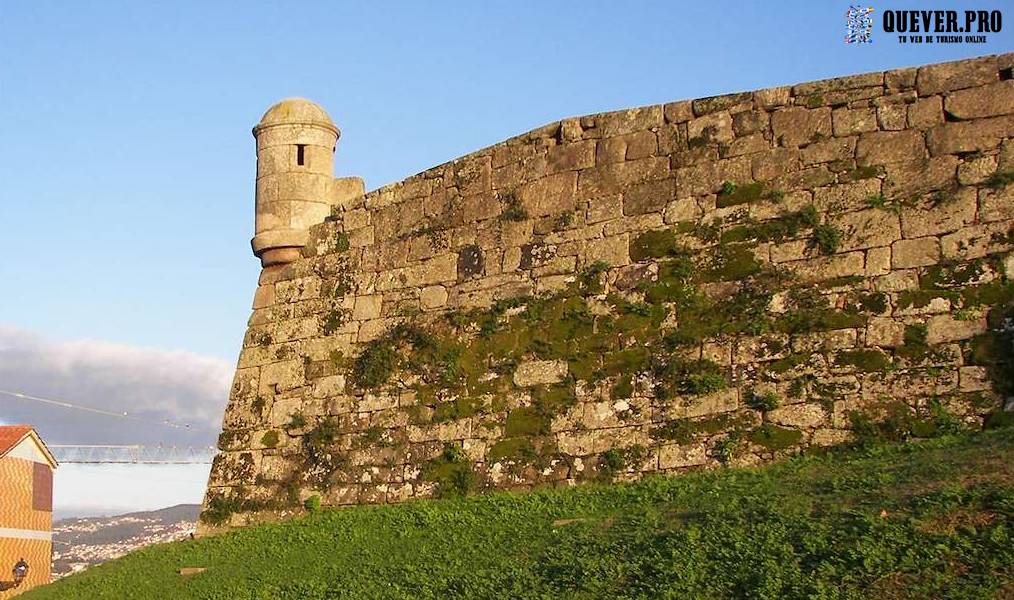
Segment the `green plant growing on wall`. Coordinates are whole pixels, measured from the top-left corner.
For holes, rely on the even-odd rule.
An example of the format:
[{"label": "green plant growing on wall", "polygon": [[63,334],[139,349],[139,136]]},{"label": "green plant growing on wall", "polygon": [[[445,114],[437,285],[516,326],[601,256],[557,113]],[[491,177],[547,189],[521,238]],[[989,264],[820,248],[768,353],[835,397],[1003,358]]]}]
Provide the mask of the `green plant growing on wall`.
[{"label": "green plant growing on wall", "polygon": [[780,403],[780,398],[778,394],[772,390],[762,392],[754,391],[747,397],[747,405],[751,408],[764,412],[772,410],[778,407]]},{"label": "green plant growing on wall", "polygon": [[573,225],[574,221],[574,211],[567,211],[560,214],[555,221],[553,229],[558,231],[559,230],[567,229]]},{"label": "green plant growing on wall", "polygon": [[748,219],[741,225],[728,229],[721,234],[720,239],[721,243],[729,243],[753,240],[760,242],[780,242],[796,237],[802,229],[815,226],[820,221],[812,205],[798,211],[785,213],[777,218],[759,222]]},{"label": "green plant growing on wall", "polygon": [[515,191],[508,191],[498,195],[503,207],[500,216],[501,220],[517,222],[526,220],[530,217],[521,203]]},{"label": "green plant growing on wall", "polygon": [[781,427],[769,423],[765,423],[748,434],[749,441],[765,448],[769,450],[776,451],[786,450],[795,446],[802,440],[802,432],[798,430]]},{"label": "green plant growing on wall", "polygon": [[882,372],[890,370],[894,368],[893,363],[887,355],[875,349],[859,349],[839,352],[835,358],[838,365],[849,366],[855,367],[859,372]]},{"label": "green plant growing on wall", "polygon": [[333,306],[322,315],[321,329],[324,336],[331,335],[341,329],[347,322],[350,314],[348,310],[335,306]]},{"label": "green plant growing on wall", "polygon": [[307,425],[307,420],[304,414],[300,412],[295,412],[290,415],[290,420],[285,426],[286,429],[294,430],[295,429],[301,429]]},{"label": "green plant growing on wall", "polygon": [[1014,182],[1014,171],[998,171],[989,177],[983,182],[985,186],[995,190],[1004,188],[1011,183]]},{"label": "green plant growing on wall", "polygon": [[787,311],[775,319],[772,328],[776,331],[784,333],[800,333],[824,331],[865,326],[868,320],[866,316],[852,312],[842,311],[830,307],[826,299],[817,288],[800,286],[791,288],[787,294]]},{"label": "green plant growing on wall", "polygon": [[274,448],[278,445],[279,439],[279,435],[277,430],[269,430],[263,434],[260,441],[263,446],[267,448]]},{"label": "green plant growing on wall", "polygon": [[437,483],[437,495],[441,498],[461,497],[469,494],[475,488],[475,477],[471,463],[461,447],[452,443],[446,443],[440,456],[426,463],[423,468],[421,476],[424,480]]},{"label": "green plant growing on wall", "polygon": [[338,425],[332,417],[326,417],[302,437],[303,448],[304,468],[300,474],[304,480],[316,486],[330,487],[332,476],[346,466],[347,461],[343,453],[339,452],[336,446],[340,436]]},{"label": "green plant growing on wall", "polygon": [[716,363],[707,359],[689,361],[681,359],[673,355],[653,356],[653,370],[656,380],[656,392],[662,399],[671,398],[680,394],[701,395],[712,393],[725,388],[727,384],[722,368]]},{"label": "green plant growing on wall", "polygon": [[713,454],[716,459],[723,463],[727,463],[736,458],[742,448],[741,439],[741,432],[735,431],[716,443],[713,449]]},{"label": "green plant growing on wall", "polygon": [[690,150],[699,149],[707,146],[713,141],[718,132],[717,126],[709,125],[703,128],[699,135],[691,137],[687,140],[687,145]]},{"label": "green plant growing on wall", "polygon": [[763,182],[753,182],[738,185],[729,181],[724,181],[719,191],[716,200],[716,207],[723,208],[744,204],[761,200],[765,200],[773,202],[778,202],[782,200],[785,194],[781,191],[768,189]]},{"label": "green plant growing on wall", "polygon": [[890,202],[881,192],[867,197],[866,202],[867,207],[877,209],[888,210],[895,213],[899,213],[901,209],[901,204],[896,202]]},{"label": "green plant growing on wall", "polygon": [[321,497],[318,495],[310,495],[304,502],[304,507],[307,511],[312,513],[321,510]]},{"label": "green plant growing on wall", "polygon": [[599,467],[601,476],[606,479],[611,479],[618,472],[622,471],[626,465],[626,460],[623,453],[620,449],[612,448],[603,453],[600,457]]},{"label": "green plant growing on wall", "polygon": [[599,260],[594,262],[581,272],[578,278],[579,286],[582,293],[586,295],[591,295],[598,294],[604,291],[603,274],[607,272],[610,266],[607,262]]},{"label": "green plant growing on wall", "polygon": [[342,253],[347,251],[351,248],[349,235],[344,232],[338,232],[335,236],[335,252]]},{"label": "green plant growing on wall", "polygon": [[874,417],[872,413],[851,410],[848,415],[854,435],[854,444],[858,446],[871,446],[888,442],[906,441],[912,438],[931,438],[960,432],[964,428],[960,420],[952,414],[936,399],[932,399],[926,407],[912,408],[900,400],[886,400],[878,412],[880,416]]},{"label": "green plant growing on wall", "polygon": [[814,243],[821,253],[825,255],[831,255],[837,252],[841,244],[843,235],[841,231],[832,225],[826,224],[821,224],[814,227],[813,239]]}]

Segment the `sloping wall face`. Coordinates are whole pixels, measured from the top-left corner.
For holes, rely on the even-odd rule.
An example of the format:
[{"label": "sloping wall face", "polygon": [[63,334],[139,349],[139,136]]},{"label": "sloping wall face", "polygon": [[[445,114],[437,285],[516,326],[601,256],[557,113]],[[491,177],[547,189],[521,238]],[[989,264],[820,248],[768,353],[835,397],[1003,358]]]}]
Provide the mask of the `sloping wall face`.
[{"label": "sloping wall face", "polygon": [[205,504],[203,531],[295,508],[318,495],[324,505],[386,503],[496,489],[523,489],[769,461],[811,448],[876,438],[922,437],[1002,419],[1004,398],[1014,393],[1009,375],[1014,233],[1014,53],[566,119],[369,193],[313,229],[302,259],[261,276]]}]

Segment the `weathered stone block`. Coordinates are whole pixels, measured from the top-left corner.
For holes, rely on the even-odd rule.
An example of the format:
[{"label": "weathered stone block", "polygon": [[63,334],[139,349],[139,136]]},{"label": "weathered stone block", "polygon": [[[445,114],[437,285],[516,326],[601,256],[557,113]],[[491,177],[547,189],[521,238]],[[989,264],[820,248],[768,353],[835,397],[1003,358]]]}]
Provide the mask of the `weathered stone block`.
[{"label": "weathered stone block", "polygon": [[516,386],[523,387],[537,385],[545,385],[561,382],[568,372],[568,364],[564,361],[532,361],[519,364],[512,378]]},{"label": "weathered stone block", "polygon": [[942,234],[955,231],[974,221],[977,205],[975,188],[962,188],[952,196],[941,199],[934,206],[932,201],[915,206],[903,206],[901,212],[901,225],[903,234],[906,239]]},{"label": "weathered stone block", "polygon": [[990,150],[996,148],[1003,138],[1014,136],[1014,116],[1007,115],[961,122],[945,123],[927,130],[927,146],[932,156]]},{"label": "weathered stone block", "polygon": [[927,322],[927,335],[926,340],[930,345],[969,339],[984,331],[986,326],[985,317],[969,321],[955,319],[953,315],[947,314],[932,316]]},{"label": "weathered stone block", "polygon": [[940,246],[939,241],[935,236],[922,238],[896,241],[892,246],[892,268],[902,269],[933,265],[938,263],[940,258]]},{"label": "weathered stone block", "polygon": [[792,336],[791,345],[793,352],[825,352],[855,348],[858,340],[858,329],[840,329],[825,332],[800,334]]},{"label": "weathered stone block", "polygon": [[1014,185],[1009,185],[997,190],[984,188],[979,191],[979,220],[983,222],[1002,221],[1009,221],[1014,220]]},{"label": "weathered stone block", "polygon": [[700,116],[720,111],[728,110],[739,105],[750,105],[752,102],[752,92],[742,92],[696,99],[692,101],[692,107],[695,114]]},{"label": "weathered stone block", "polygon": [[843,184],[821,187],[814,190],[813,204],[820,211],[830,213],[836,213],[861,210],[868,207],[868,199],[881,193],[881,180],[874,177]]},{"label": "weathered stone block", "polygon": [[439,308],[447,304],[448,292],[444,286],[426,286],[420,292],[420,304],[424,310],[431,310]]},{"label": "weathered stone block", "polygon": [[831,115],[831,124],[836,136],[849,136],[866,132],[870,132],[877,131],[877,116],[876,109],[871,107],[866,107],[862,108],[836,108]]},{"label": "weathered stone block", "polygon": [[879,128],[885,131],[900,131],[905,130],[907,110],[905,104],[895,103],[886,103],[877,107],[877,120]]},{"label": "weathered stone block", "polygon": [[954,182],[958,160],[955,156],[946,155],[929,158],[885,164],[886,175],[884,179],[883,190],[885,197],[897,200],[905,200],[915,195],[951,187]]},{"label": "weathered stone block", "polygon": [[946,235],[941,238],[941,249],[945,259],[965,260],[982,257],[988,254],[1008,251],[1014,248],[1012,232],[1013,228],[1006,222],[993,222],[963,228],[951,234]]},{"label": "weathered stone block", "polygon": [[804,145],[813,141],[817,137],[821,136],[828,137],[832,134],[831,119],[831,109],[826,107],[817,109],[795,107],[781,110],[772,114],[771,123],[774,136],[782,146],[790,147]]},{"label": "weathered stone block", "polygon": [[703,215],[703,211],[694,198],[681,198],[669,202],[666,206],[663,214],[665,223],[670,224],[687,221],[695,221]]},{"label": "weathered stone block", "polygon": [[682,468],[706,464],[707,460],[706,447],[704,444],[693,444],[689,445],[667,445],[659,447],[659,469],[667,469]]},{"label": "weathered stone block", "polygon": [[988,371],[985,367],[973,366],[959,367],[959,390],[963,392],[969,392],[986,391],[992,389],[992,384]]},{"label": "weathered stone block", "polygon": [[805,260],[783,263],[802,280],[809,281],[817,281],[849,276],[863,272],[865,259],[864,252],[858,251]]},{"label": "weathered stone block", "polygon": [[275,285],[259,285],[255,293],[254,299],[252,307],[255,310],[269,307],[275,303]]},{"label": "weathered stone block", "polygon": [[586,264],[590,264],[597,261],[602,261],[613,267],[625,266],[630,263],[629,250],[629,237],[626,233],[597,240],[593,240],[588,243],[586,254]]},{"label": "weathered stone block", "polygon": [[399,401],[398,395],[393,394],[380,394],[368,392],[360,398],[357,409],[362,412],[370,412],[397,408]]},{"label": "weathered stone block", "polygon": [[923,66],[918,69],[916,86],[921,97],[943,92],[987,84],[998,80],[998,73],[995,57],[982,57],[984,58]]},{"label": "weathered stone block", "polygon": [[828,93],[884,85],[884,74],[880,72],[874,72],[834,78],[798,84],[792,88],[794,95],[799,96]]},{"label": "weathered stone block", "polygon": [[639,131],[649,130],[662,124],[663,120],[663,109],[661,105],[655,105],[594,115],[595,123],[595,128],[601,132],[601,137],[607,137],[627,134]]},{"label": "weathered stone block", "polygon": [[786,174],[772,180],[771,185],[774,189],[801,191],[813,189],[830,183],[834,181],[835,175],[828,170],[826,166],[821,165]]},{"label": "weathered stone block", "polygon": [[891,270],[891,248],[886,247],[871,248],[866,252],[865,276],[872,276],[883,275],[887,273]]},{"label": "weathered stone block", "polygon": [[722,157],[733,157],[760,152],[768,149],[770,145],[761,132],[741,137],[735,139],[722,149]]},{"label": "weathered stone block", "polygon": [[979,119],[985,117],[997,117],[1001,115],[1009,115],[1014,112],[1014,80],[1009,80],[971,89],[965,89],[949,94],[944,102],[944,109],[951,115],[959,119]]},{"label": "weathered stone block", "polygon": [[644,181],[656,179],[663,179],[668,175],[669,167],[669,159],[662,157],[652,157],[582,170],[578,182],[578,191],[584,197],[595,197],[621,192],[631,185]]},{"label": "weathered stone block", "polygon": [[301,360],[287,360],[261,366],[259,381],[259,389],[258,393],[264,396],[271,396],[275,394],[302,386],[305,382],[303,372],[303,364]]},{"label": "weathered stone block", "polygon": [[693,397],[682,399],[663,408],[660,413],[653,416],[653,420],[693,418],[732,411],[738,409],[738,391],[732,387],[724,390],[703,396]]},{"label": "weathered stone block", "polygon": [[754,100],[758,107],[766,109],[770,109],[788,105],[791,99],[791,87],[787,86],[766,89],[754,92]]},{"label": "weathered stone block", "polygon": [[[525,211],[529,217],[538,217],[570,211],[576,209],[575,194],[577,188],[578,172],[562,172],[525,184],[518,189],[518,199]],[[586,173],[595,169],[590,169],[581,173]]]},{"label": "weathered stone block", "polygon": [[770,258],[772,263],[779,263],[799,260],[816,257],[819,254],[817,248],[812,244],[810,240],[794,240],[778,244],[772,244],[770,248]]},{"label": "weathered stone block", "polygon": [[908,106],[908,114],[907,118],[908,126],[914,128],[923,129],[943,123],[944,121],[942,100],[940,96],[932,96],[927,98],[921,98],[914,103]]},{"label": "weathered stone block", "polygon": [[768,129],[769,123],[769,114],[762,110],[749,110],[736,113],[732,115],[733,123],[733,130],[738,137],[760,132],[764,132]]},{"label": "weathered stone block", "polygon": [[888,91],[899,91],[913,88],[916,85],[917,67],[906,68],[893,70],[885,72],[885,85]]},{"label": "weathered stone block", "polygon": [[675,179],[670,179],[651,181],[630,187],[623,195],[623,213],[628,216],[661,211],[673,197],[675,193]]},{"label": "weathered stone block", "polygon": [[729,113],[725,112],[721,112],[697,118],[689,122],[687,126],[688,139],[702,139],[708,142],[729,142],[734,138],[734,134],[732,126],[732,119]]},{"label": "weathered stone block", "polygon": [[804,165],[806,165],[851,159],[854,154],[856,143],[856,137],[847,137],[845,138],[833,138],[827,141],[815,143],[811,144],[802,150],[802,160]]},{"label": "weathered stone block", "polygon": [[889,245],[896,240],[901,239],[901,229],[898,217],[893,212],[877,209],[869,209],[861,211],[832,216],[828,221],[843,232],[839,251],[845,251]]},{"label": "weathered stone block", "polygon": [[493,218],[501,214],[501,204],[497,196],[492,193],[484,193],[464,197],[459,200],[452,215],[451,222],[455,225],[466,224]]},{"label": "weathered stone block", "polygon": [[657,135],[651,131],[642,131],[623,136],[625,143],[625,160],[631,161],[656,155],[658,148]]},{"label": "weathered stone block", "polygon": [[590,199],[588,205],[586,220],[587,224],[593,224],[618,218],[623,216],[623,204],[621,195],[616,194],[614,195],[602,196]]},{"label": "weathered stone block", "polygon": [[988,178],[996,172],[997,162],[997,156],[982,156],[977,158],[967,159],[958,165],[958,182],[962,185],[973,185],[985,182]]},{"label": "weathered stone block", "polygon": [[909,130],[910,131],[889,131],[865,133],[861,135],[856,148],[856,159],[858,164],[864,166],[920,159],[925,156],[925,144],[922,132]]},{"label": "weathered stone block", "polygon": [[353,309],[352,318],[358,320],[365,320],[379,318],[381,313],[382,299],[381,295],[372,295],[368,296],[360,296],[355,299],[355,304]]},{"label": "weathered stone block", "polygon": [[878,317],[871,317],[867,324],[866,335],[866,344],[870,346],[889,347],[897,347],[904,344],[904,340],[905,324],[894,320],[890,318]]},{"label": "weathered stone block", "polygon": [[689,121],[693,118],[692,101],[684,101],[674,102],[664,105],[664,113],[665,121],[669,123],[680,123]]},{"label": "weathered stone block", "polygon": [[827,415],[822,407],[816,404],[796,404],[777,408],[768,412],[767,417],[770,421],[776,424],[790,427],[801,428],[812,428],[824,424],[827,420]]},{"label": "weathered stone block", "polygon": [[773,148],[751,157],[752,178],[758,181],[766,181],[798,169],[800,162],[801,152],[793,148]]},{"label": "weathered stone block", "polygon": [[563,171],[577,170],[593,166],[595,165],[596,143],[593,139],[580,142],[563,144],[549,149],[547,157],[547,165],[550,173],[555,173]]}]

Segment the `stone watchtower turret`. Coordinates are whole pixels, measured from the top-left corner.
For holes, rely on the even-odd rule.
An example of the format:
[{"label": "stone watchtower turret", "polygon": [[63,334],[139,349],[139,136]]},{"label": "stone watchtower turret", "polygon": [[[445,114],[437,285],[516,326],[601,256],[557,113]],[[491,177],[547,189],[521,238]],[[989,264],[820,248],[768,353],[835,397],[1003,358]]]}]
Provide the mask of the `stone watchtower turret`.
[{"label": "stone watchtower turret", "polygon": [[363,180],[357,177],[333,178],[334,155],[340,131],[323,108],[311,101],[300,98],[288,98],[270,107],[252,131],[256,139],[257,160],[255,235],[251,242],[254,254],[260,258],[263,267],[290,263],[299,257],[301,248],[306,245],[308,228],[319,223],[331,214],[333,206],[363,194]]}]

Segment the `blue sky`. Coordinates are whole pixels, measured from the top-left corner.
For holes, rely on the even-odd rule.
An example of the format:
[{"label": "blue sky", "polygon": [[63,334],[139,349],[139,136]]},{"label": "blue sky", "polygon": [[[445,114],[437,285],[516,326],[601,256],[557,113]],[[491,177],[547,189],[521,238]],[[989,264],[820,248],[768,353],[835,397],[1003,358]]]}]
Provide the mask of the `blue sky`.
[{"label": "blue sky", "polygon": [[[894,2],[873,4],[877,26],[873,45],[844,45],[844,2],[359,2],[3,2],[0,6],[0,219],[3,243],[0,264],[0,357],[18,355],[18,372],[0,370],[0,388],[16,384],[22,391],[111,408],[134,404],[156,417],[162,404],[176,407],[175,416],[203,421],[199,434],[130,428],[95,417],[74,418],[0,397],[0,421],[30,420],[59,442],[133,442],[139,438],[207,441],[213,438],[245,326],[259,267],[248,246],[253,227],[254,143],[250,130],[270,104],[285,96],[305,96],[323,104],[343,131],[336,158],[336,175],[362,175],[369,190],[562,117],[1014,50],[1014,10],[1007,10],[1005,31],[989,35],[989,44],[901,45],[878,28],[886,9],[1008,9],[1003,2]],[[136,347],[139,358],[127,365],[121,358]],[[210,411],[187,414],[196,402]]]}]

